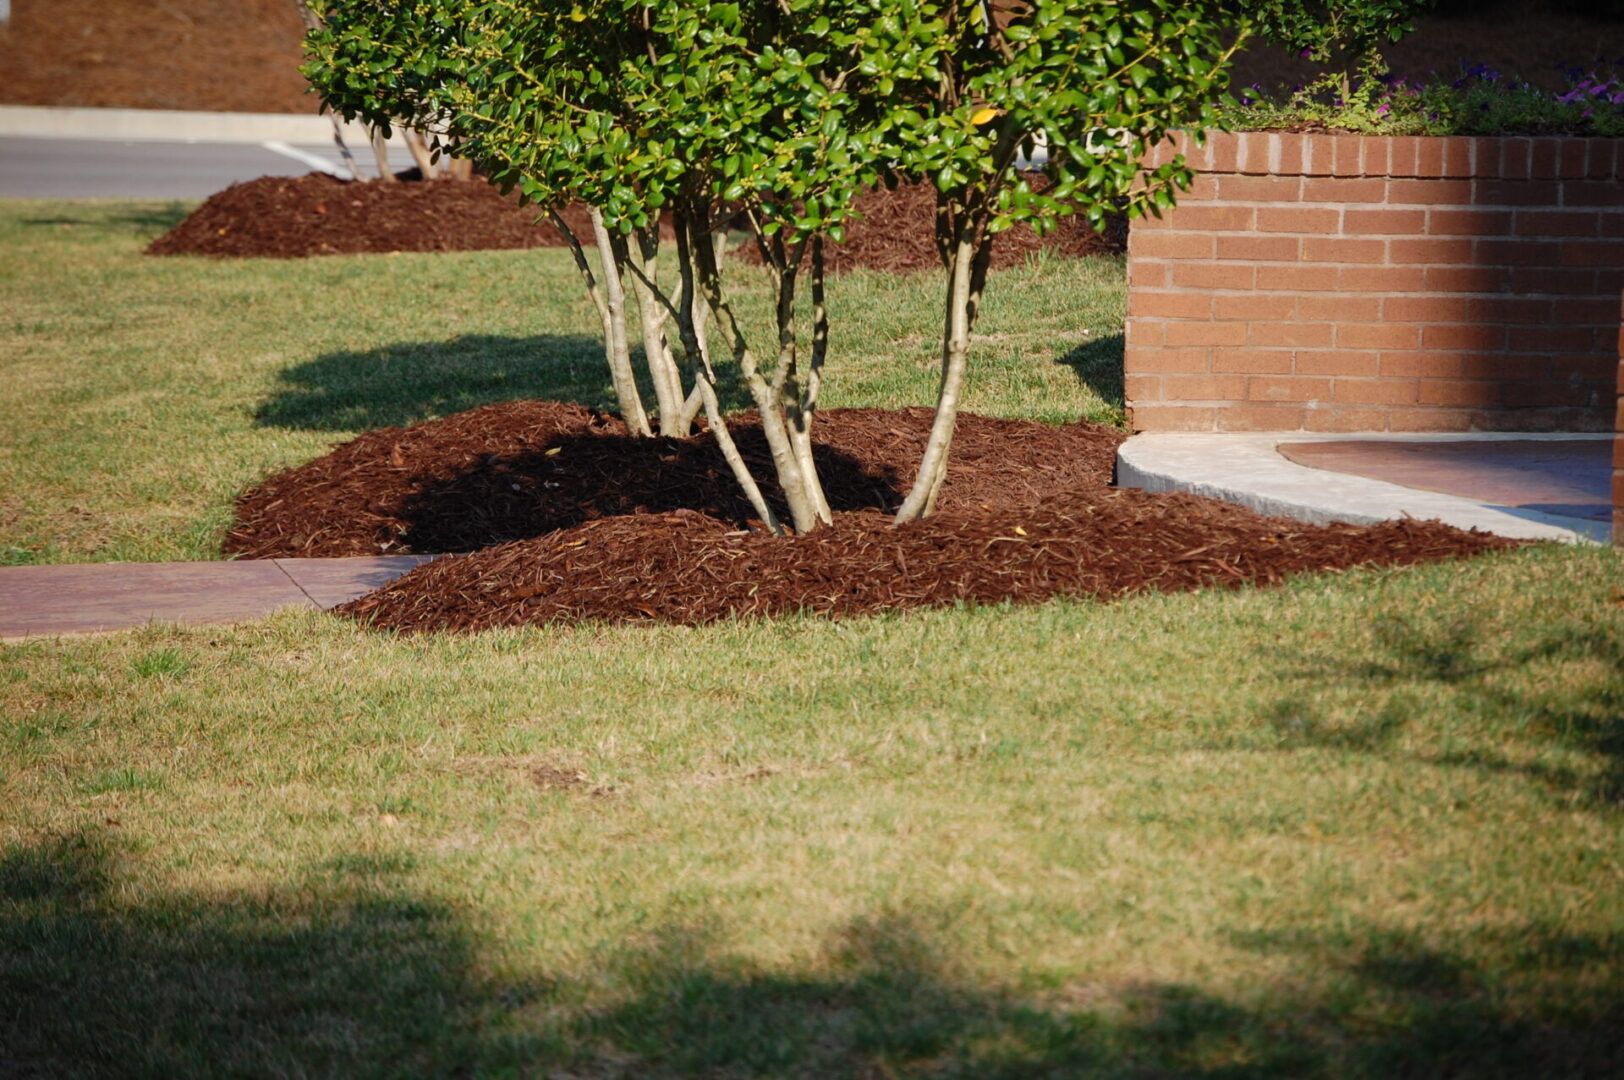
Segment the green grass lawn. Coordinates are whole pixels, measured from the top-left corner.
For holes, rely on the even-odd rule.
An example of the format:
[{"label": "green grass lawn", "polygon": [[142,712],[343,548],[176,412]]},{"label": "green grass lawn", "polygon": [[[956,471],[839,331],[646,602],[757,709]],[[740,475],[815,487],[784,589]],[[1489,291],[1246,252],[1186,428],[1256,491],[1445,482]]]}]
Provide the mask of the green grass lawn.
[{"label": "green grass lawn", "polygon": [[[270,472],[320,455],[332,444],[374,427],[409,424],[494,401],[540,397],[613,407],[595,313],[581,290],[568,254],[560,250],[235,261],[145,257],[140,249],[188,209],[180,203],[0,201],[0,368],[6,376],[6,411],[0,422],[0,563],[217,558],[235,493]],[[985,305],[966,409],[1058,421],[1121,418],[1121,336],[1125,291],[1119,260],[1055,260],[999,275]],[[829,292],[835,315],[825,404],[897,406],[935,402],[941,277],[855,274],[837,280]],[[765,334],[769,317],[766,278],[757,275],[744,307]]]},{"label": "green grass lawn", "polygon": [[[1304,577],[1284,587],[832,621],[733,622],[699,629],[594,626],[395,639],[322,615],[289,613],[257,624],[0,645],[0,1076],[1374,1077],[1618,1075],[1624,996],[1624,561],[1610,549],[1543,546],[1454,564]],[[4,203],[6,427],[0,433],[4,537],[22,559],[210,556],[235,487],[371,424],[401,423],[520,393],[604,401],[587,313],[552,253],[243,264],[149,261],[135,253],[166,212],[146,205]],[[1120,266],[1057,263],[997,278],[973,409],[1057,419],[1116,408],[1110,366],[1121,310]],[[836,294],[851,311],[830,404],[893,404],[930,397],[931,283],[858,276]]]}]

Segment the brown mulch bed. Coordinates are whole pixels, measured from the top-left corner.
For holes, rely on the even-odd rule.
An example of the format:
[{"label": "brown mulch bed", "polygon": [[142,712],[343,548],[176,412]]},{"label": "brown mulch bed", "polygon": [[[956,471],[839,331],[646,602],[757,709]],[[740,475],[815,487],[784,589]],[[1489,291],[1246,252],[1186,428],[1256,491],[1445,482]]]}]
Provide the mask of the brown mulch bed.
[{"label": "brown mulch bed", "polygon": [[[537,212],[482,181],[351,182],[319,172],[299,177],[264,177],[234,185],[217,193],[147,248],[148,254],[290,258],[334,254],[480,250],[562,246],[565,240],[552,225],[536,221]],[[573,231],[591,233],[584,209],[565,215]]]},{"label": "brown mulch bed", "polygon": [[1290,574],[1367,565],[1397,566],[1513,546],[1514,542],[1454,529],[1439,523],[1404,520],[1373,526],[1310,526],[1200,497],[1097,489],[1062,492],[1023,507],[956,509],[898,528],[887,515],[867,511],[840,515],[833,526],[792,539],[735,530],[729,524],[692,511],[605,518],[541,537],[433,561],[336,610],[377,629],[475,631],[494,627],[580,621],[705,623],[727,618],[807,613],[847,616],[960,603],[1037,602],[1059,595],[1112,599],[1143,591],[1278,583]]},{"label": "brown mulch bed", "polygon": [[10,22],[0,30],[0,103],[24,105],[316,114],[317,103],[299,69],[304,29],[296,2],[285,0],[12,0]]},{"label": "brown mulch bed", "polygon": [[[598,518],[688,509],[742,528],[754,514],[708,434],[687,440],[631,438],[619,419],[584,407],[543,401],[498,403],[408,428],[380,428],[341,445],[324,457],[273,476],[242,495],[223,549],[237,557],[260,558],[463,552],[540,535]],[[1108,483],[1122,432],[1085,423],[1062,427],[963,414],[956,431],[949,477],[941,497],[942,508],[1019,505],[1042,499],[1048,491]],[[838,511],[894,509],[908,490],[933,417],[929,408],[825,410],[819,413],[814,430],[820,471],[831,506]],[[767,449],[758,424],[748,414],[729,420],[730,431],[758,478],[772,476]]]},{"label": "brown mulch bed", "polygon": [[[226,550],[248,558],[454,551],[339,609],[373,626],[410,632],[580,620],[702,622],[804,611],[840,616],[966,602],[1033,602],[1057,595],[1113,598],[1140,591],[1278,582],[1290,574],[1367,565],[1401,565],[1515,546],[1514,542],[1429,522],[1402,521],[1373,526],[1314,526],[1191,495],[1148,494],[1109,486],[1120,431],[1086,424],[1058,426],[964,415],[938,514],[924,521],[894,528],[889,514],[908,487],[930,424],[931,410],[829,410],[814,429],[836,523],[806,536],[777,539],[760,531],[710,440],[630,439],[617,419],[577,406],[535,401],[498,404],[408,428],[373,431],[306,465],[280,473],[242,495]],[[746,415],[731,425],[741,446],[763,476],[766,451],[758,429]]]}]

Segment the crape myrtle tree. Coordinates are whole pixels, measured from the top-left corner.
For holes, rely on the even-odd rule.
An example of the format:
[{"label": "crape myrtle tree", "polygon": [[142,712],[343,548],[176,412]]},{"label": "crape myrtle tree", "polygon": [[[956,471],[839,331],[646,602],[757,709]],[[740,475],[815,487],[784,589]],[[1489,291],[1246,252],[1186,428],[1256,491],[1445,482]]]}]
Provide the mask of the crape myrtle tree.
[{"label": "crape myrtle tree", "polygon": [[[467,180],[471,175],[470,163],[463,160],[448,160],[443,172],[439,169],[422,133],[409,123],[401,123],[398,116],[393,118],[394,125],[401,128],[403,139],[423,179],[428,180],[440,175]],[[388,159],[387,143],[390,133],[390,121],[370,126],[370,143],[374,156],[379,180],[392,183],[396,178]],[[308,37],[319,32],[324,28],[319,0],[295,0]],[[360,180],[365,178],[349,149],[342,132],[337,114],[330,112],[333,122],[333,138],[338,151],[355,179]]]},{"label": "crape myrtle tree", "polygon": [[[493,69],[488,55],[502,39],[480,40],[488,27],[476,4],[441,2],[399,4],[381,0],[312,0],[318,23],[306,35],[307,62],[302,69],[329,109],[386,133],[396,124],[428,132],[437,153],[463,140],[455,105],[468,99],[470,79],[503,82],[502,71]],[[601,318],[606,359],[621,415],[634,434],[649,434],[650,426],[638,392],[629,353],[620,276],[612,262],[605,267],[606,281],[600,282],[587,260],[581,240],[558,213],[567,200],[562,193],[556,201],[542,204],[573,250],[588,294]],[[653,381],[663,406],[667,404],[673,380],[657,367],[670,353],[651,346]],[[587,241],[606,253],[611,247],[599,211],[590,216],[596,236]],[[678,423],[680,406],[663,409],[666,426]],[[476,154],[479,148],[459,144],[459,153]],[[491,161],[480,162],[490,172]]]},{"label": "crape myrtle tree", "polygon": [[[1176,127],[1200,128],[1212,123],[1228,60],[1250,30],[1246,20],[1225,19],[1225,5],[1175,0],[898,0],[873,26],[852,31],[867,47],[865,61],[884,71],[899,40],[924,54],[924,73],[898,71],[895,102],[887,117],[899,174],[928,181],[936,188],[935,240],[947,274],[938,400],[933,427],[916,479],[897,516],[903,521],[932,512],[943,480],[969,358],[972,331],[984,292],[994,235],[1021,221],[1042,231],[1063,215],[1081,212],[1098,228],[1112,209],[1137,215],[1171,206],[1176,188],[1189,186],[1193,175],[1181,159],[1147,171],[1140,163],[1147,150]],[[1017,168],[1023,153],[1041,145],[1046,150],[1046,184]]]},{"label": "crape myrtle tree", "polygon": [[[411,116],[476,160],[490,176],[552,212],[577,199],[591,206],[605,287],[599,299],[612,366],[625,360],[623,317],[616,345],[613,315],[629,281],[643,311],[644,350],[663,419],[674,406],[684,424],[690,405],[660,391],[670,353],[663,327],[674,321],[696,395],[738,479],[767,524],[780,527],[728,435],[715,382],[724,365],[756,402],[778,482],[797,532],[830,519],[812,458],[810,433],[829,336],[823,289],[823,239],[840,240],[856,191],[877,181],[926,180],[937,188],[936,240],[947,272],[938,409],[918,476],[898,515],[904,521],[930,512],[941,486],[995,233],[1023,220],[1043,229],[1061,214],[1081,212],[1098,225],[1109,209],[1158,210],[1192,177],[1179,161],[1147,172],[1139,160],[1170,128],[1208,123],[1236,28],[1225,4],[1159,0],[746,0],[424,0],[408,7],[378,0],[326,0],[307,71],[330,104],[348,116]],[[730,220],[747,223],[773,283],[777,341],[758,353],[735,316],[717,235]],[[1021,152],[1041,142],[1048,148],[1045,185],[1015,169]],[[675,232],[676,275],[661,275],[657,258],[662,214]],[[629,424],[640,411],[627,362],[615,380]],[[811,333],[805,352],[797,324],[803,275],[810,293]],[[577,263],[593,286],[585,251],[576,243]],[[731,364],[713,358],[712,337],[722,342]]]},{"label": "crape myrtle tree", "polygon": [[[811,428],[829,332],[823,294],[823,237],[838,238],[857,189],[876,180],[882,145],[860,127],[872,106],[853,58],[824,44],[833,21],[871,5],[808,0],[762,3],[517,0],[505,4],[434,0],[408,9],[362,0],[330,0],[324,30],[311,36],[310,77],[333,107],[365,117],[433,114],[436,129],[500,183],[549,211],[570,242],[604,323],[606,347],[623,416],[634,431],[647,429],[632,373],[624,319],[628,286],[642,314],[644,354],[665,434],[683,434],[694,407],[702,405],[720,445],[757,511],[773,529],[781,526],[727,434],[710,341],[717,338],[759,411],[775,474],[796,531],[831,518],[812,457]],[[748,223],[773,283],[777,334],[767,349],[754,348],[734,310],[718,248],[720,230],[733,220]],[[602,285],[558,210],[577,200],[590,206]],[[675,234],[677,274],[661,277],[658,260],[662,217]],[[664,329],[673,319],[695,388],[686,396]],[[811,294],[811,336],[806,349],[798,331],[803,277]]]}]

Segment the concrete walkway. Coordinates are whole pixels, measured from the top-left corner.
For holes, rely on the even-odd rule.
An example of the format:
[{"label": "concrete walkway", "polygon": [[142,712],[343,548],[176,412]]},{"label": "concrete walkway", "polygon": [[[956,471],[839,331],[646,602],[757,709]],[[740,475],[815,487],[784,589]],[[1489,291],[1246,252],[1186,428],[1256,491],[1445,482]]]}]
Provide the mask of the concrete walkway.
[{"label": "concrete walkway", "polygon": [[215,624],[253,620],[290,606],[325,610],[386,584],[430,557],[412,555],[351,558],[291,559],[172,563],[118,563],[0,567],[0,640],[80,634],[136,628],[152,623]]},{"label": "concrete walkway", "polygon": [[1118,453],[1118,484],[1153,491],[1186,491],[1224,499],[1266,513],[1315,522],[1371,523],[1410,515],[1517,538],[1606,542],[1610,532],[1612,435],[1564,434],[1320,434],[1291,432],[1250,434],[1144,434],[1129,439]]}]

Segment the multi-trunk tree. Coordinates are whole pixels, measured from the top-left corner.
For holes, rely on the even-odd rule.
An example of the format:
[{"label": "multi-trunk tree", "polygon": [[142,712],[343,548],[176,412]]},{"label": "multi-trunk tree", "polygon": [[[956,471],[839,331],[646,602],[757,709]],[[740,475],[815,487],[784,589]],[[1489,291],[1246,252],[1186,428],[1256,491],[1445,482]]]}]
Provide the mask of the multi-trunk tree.
[{"label": "multi-trunk tree", "polygon": [[[1226,3],[1132,0],[425,0],[405,6],[378,0],[324,0],[306,71],[332,109],[378,124],[405,120],[473,159],[498,183],[519,189],[563,228],[603,321],[606,351],[621,412],[633,431],[650,430],[633,367],[625,314],[630,296],[640,312],[643,358],[662,433],[681,434],[701,406],[746,493],[770,527],[806,531],[830,519],[812,455],[812,430],[829,338],[822,247],[840,239],[857,191],[876,182],[927,181],[937,188],[936,238],[946,271],[939,397],[931,438],[900,520],[930,512],[942,484],[994,236],[1017,221],[1043,228],[1061,214],[1082,213],[1098,224],[1112,209],[1138,213],[1166,206],[1190,172],[1174,164],[1146,172],[1138,162],[1170,128],[1208,123],[1235,35]],[[719,236],[729,224],[748,227],[773,283],[775,335],[765,343],[751,340],[736,313]],[[722,378],[738,379],[757,408],[789,522],[781,523],[729,436],[718,386]],[[575,201],[591,206],[596,262],[557,213]],[[1045,182],[1017,168],[1041,144]],[[674,234],[675,270],[661,267],[662,228]]]}]

